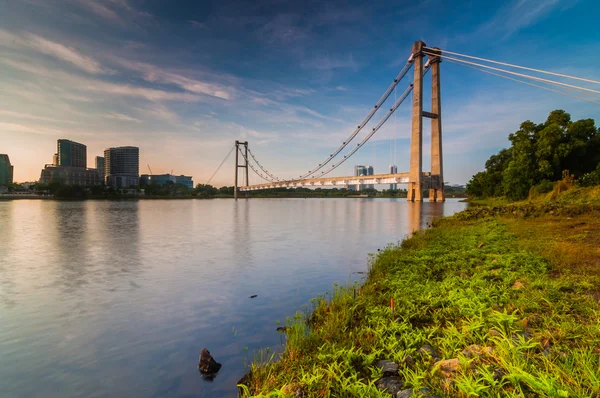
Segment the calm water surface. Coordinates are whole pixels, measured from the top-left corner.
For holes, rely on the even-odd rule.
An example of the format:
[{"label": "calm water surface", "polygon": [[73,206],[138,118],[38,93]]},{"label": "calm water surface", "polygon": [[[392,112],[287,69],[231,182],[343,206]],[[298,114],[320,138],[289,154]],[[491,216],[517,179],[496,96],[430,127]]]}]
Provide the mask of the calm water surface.
[{"label": "calm water surface", "polygon": [[[257,348],[280,345],[276,321],[284,321],[314,296],[325,293],[336,282],[347,283],[353,272],[366,270],[368,254],[402,238],[435,218],[462,210],[466,205],[453,200],[443,203],[411,203],[398,199],[258,199],[240,200],[106,202],[102,201],[68,202],[25,200],[0,202],[0,397],[236,397],[236,381],[244,374],[244,363]],[[206,346],[224,367],[212,383],[202,379],[197,370],[198,353]]]}]

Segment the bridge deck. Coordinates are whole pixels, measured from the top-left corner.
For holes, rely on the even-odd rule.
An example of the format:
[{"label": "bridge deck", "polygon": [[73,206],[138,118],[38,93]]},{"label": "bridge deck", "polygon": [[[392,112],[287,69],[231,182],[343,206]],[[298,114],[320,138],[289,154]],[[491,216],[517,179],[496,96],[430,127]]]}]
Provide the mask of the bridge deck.
[{"label": "bridge deck", "polygon": [[[283,181],[245,186],[239,188],[240,191],[247,191],[277,188],[313,187],[330,186],[362,185],[389,184],[404,184],[409,182],[409,172],[389,174],[381,174],[365,176],[330,177]],[[422,177],[428,177],[432,174],[429,172],[424,172]]]}]

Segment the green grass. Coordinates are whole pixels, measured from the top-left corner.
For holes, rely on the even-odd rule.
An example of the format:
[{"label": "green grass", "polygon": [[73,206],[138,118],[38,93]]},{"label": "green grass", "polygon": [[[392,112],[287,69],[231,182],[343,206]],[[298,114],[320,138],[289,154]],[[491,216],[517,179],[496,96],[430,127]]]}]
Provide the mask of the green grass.
[{"label": "green grass", "polygon": [[[390,397],[374,386],[382,372],[374,366],[376,360],[389,359],[399,364],[399,374],[407,388],[428,387],[433,394],[451,397],[600,397],[600,261],[599,212],[578,214],[573,217],[542,213],[534,218],[513,216],[455,217],[437,222],[433,228],[418,233],[398,246],[389,246],[372,259],[368,280],[361,286],[335,286],[330,297],[314,298],[312,312],[297,314],[288,324],[286,347],[280,357],[265,361],[254,361],[245,396],[292,396],[301,388],[305,397]],[[438,360],[456,359],[460,365],[455,372],[445,372]],[[434,358],[421,348],[426,344],[433,347],[439,358]],[[472,356],[465,349],[470,346],[478,353]]]}]

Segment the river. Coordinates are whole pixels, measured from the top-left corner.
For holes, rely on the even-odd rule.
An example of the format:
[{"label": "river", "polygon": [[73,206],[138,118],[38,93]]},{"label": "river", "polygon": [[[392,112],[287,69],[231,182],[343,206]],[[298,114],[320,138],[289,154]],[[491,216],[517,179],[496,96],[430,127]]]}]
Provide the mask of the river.
[{"label": "river", "polygon": [[[237,397],[236,381],[243,375],[245,364],[259,348],[280,346],[281,336],[276,331],[277,321],[283,323],[313,297],[326,292],[334,282],[343,283],[365,276],[353,273],[367,270],[368,255],[426,225],[432,218],[462,210],[466,205],[453,199],[443,203],[408,203],[402,199],[257,199],[235,200],[169,200],[64,202],[43,200],[0,201],[0,397],[35,397]],[[198,355],[205,346],[224,367],[213,382],[202,379],[197,369]]]}]

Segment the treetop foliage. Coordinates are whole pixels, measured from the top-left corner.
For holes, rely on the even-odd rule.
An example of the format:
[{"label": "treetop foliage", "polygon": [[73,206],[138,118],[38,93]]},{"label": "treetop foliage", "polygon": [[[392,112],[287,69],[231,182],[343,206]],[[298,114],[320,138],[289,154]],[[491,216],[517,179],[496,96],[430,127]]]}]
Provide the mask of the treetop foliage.
[{"label": "treetop foliage", "polygon": [[553,110],[544,123],[538,124],[528,120],[522,123],[519,130],[509,135],[511,147],[491,156],[485,165],[485,170],[474,175],[467,185],[467,194],[479,197],[505,197],[512,200],[519,200],[527,197],[531,188],[538,187],[540,192],[552,187],[552,182],[561,180],[563,171],[567,170],[584,185],[600,184],[600,129],[596,129],[594,119],[584,119],[573,122],[569,113],[562,110]]}]

